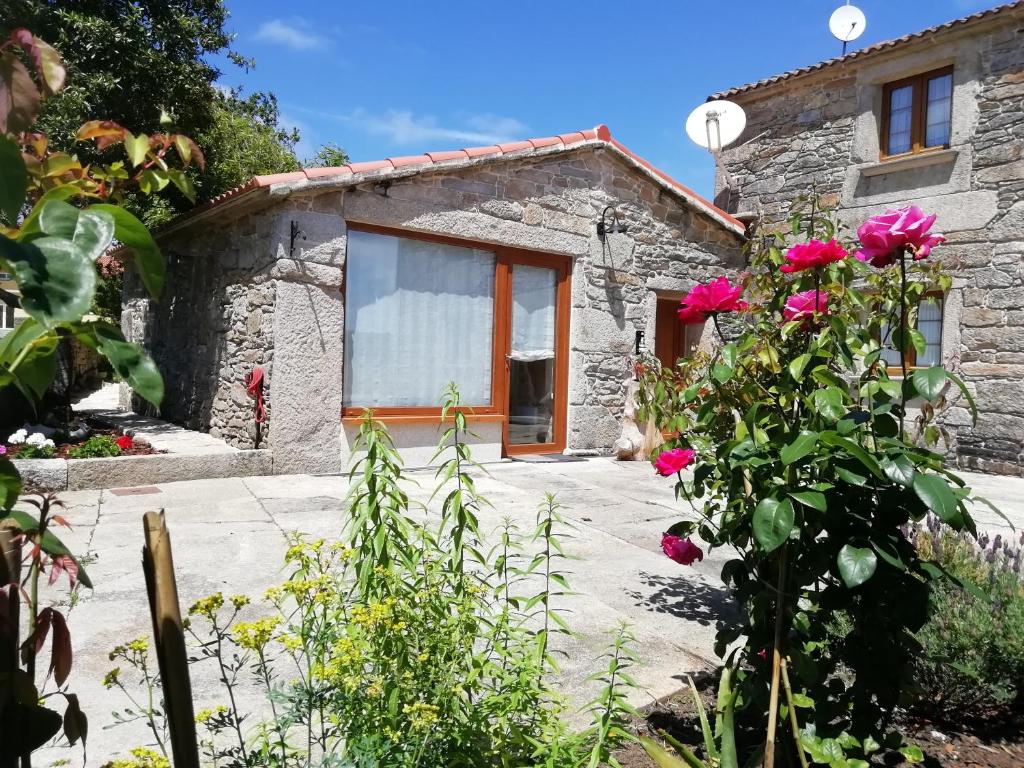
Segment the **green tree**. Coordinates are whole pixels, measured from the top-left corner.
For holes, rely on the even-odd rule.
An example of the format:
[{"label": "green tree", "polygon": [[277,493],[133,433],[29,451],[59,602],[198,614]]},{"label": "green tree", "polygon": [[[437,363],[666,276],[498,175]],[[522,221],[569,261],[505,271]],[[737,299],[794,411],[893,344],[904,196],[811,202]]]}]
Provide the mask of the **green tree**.
[{"label": "green tree", "polygon": [[[299,133],[281,128],[275,96],[258,92],[245,97],[237,90],[225,92],[215,85],[222,72],[209,61],[220,53],[247,71],[254,63],[231,49],[232,35],[224,29],[229,14],[221,0],[6,0],[0,26],[0,35],[18,27],[28,27],[64,53],[69,86],[45,102],[34,129],[46,134],[54,150],[74,150],[83,162],[110,161],[109,150],[75,145],[76,131],[94,114],[149,135],[169,130],[161,115],[173,104],[173,129],[194,138],[205,154],[207,166],[204,175],[189,171],[198,201],[206,200],[257,175],[297,169],[299,165],[293,149]],[[185,195],[170,189],[164,198],[130,194],[124,202],[150,226],[158,224],[192,205]]]},{"label": "green tree", "polygon": [[333,141],[322,146],[306,164],[312,167],[334,167],[348,164],[350,161],[349,155]]}]

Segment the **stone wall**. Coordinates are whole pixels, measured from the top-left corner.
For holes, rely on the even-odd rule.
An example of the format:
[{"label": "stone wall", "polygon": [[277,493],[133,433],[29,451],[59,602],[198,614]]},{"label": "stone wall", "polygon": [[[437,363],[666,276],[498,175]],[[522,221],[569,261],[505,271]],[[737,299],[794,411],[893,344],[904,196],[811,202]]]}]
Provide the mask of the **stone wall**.
[{"label": "stone wall", "polygon": [[[470,164],[455,171],[439,169],[393,179],[384,188],[371,179],[359,184],[310,186],[265,202],[259,210],[228,212],[178,231],[162,244],[171,261],[167,296],[148,309],[138,297],[138,280],[129,281],[124,325],[130,337],[145,340],[164,374],[168,390],[162,412],[167,418],[223,436],[235,445],[251,445],[251,404],[241,387],[241,376],[256,363],[267,367],[270,411],[269,439],[277,472],[338,472],[347,464],[354,431],[341,426],[344,320],[342,285],[348,221],[380,225],[565,256],[573,259],[567,444],[571,450],[609,452],[620,433],[636,330],[643,330],[653,348],[657,294],[680,295],[695,283],[735,270],[741,264],[740,237],[687,206],[675,195],[599,143],[570,151]],[[397,437],[410,464],[425,463],[436,433],[410,430]],[[614,206],[629,231],[598,239],[595,224],[608,204]],[[499,457],[500,432],[484,425],[478,459]],[[299,231],[293,247],[290,235],[293,222]]]},{"label": "stone wall", "polygon": [[[934,254],[949,265],[955,280],[946,300],[943,334],[943,364],[964,375],[981,411],[975,427],[962,401],[944,416],[952,439],[951,451],[961,466],[1008,474],[1024,474],[1024,22],[1024,8],[986,23],[939,36],[918,45],[909,45],[732,97],[747,110],[748,124],[736,147],[725,150],[718,178],[719,201],[737,211],[759,213],[772,222],[785,218],[791,199],[814,188],[841,209],[842,219],[853,228],[875,212],[914,203],[939,215],[937,226],[950,240]],[[879,117],[884,83],[953,63],[954,85],[951,148],[909,161],[879,161]]]},{"label": "stone wall", "polygon": [[[122,326],[127,338],[144,342],[162,372],[165,386],[165,397],[158,412],[160,416],[193,429],[206,430],[235,446],[249,448],[255,445],[256,432],[253,417],[253,401],[246,393],[242,378],[256,366],[265,367],[265,392],[269,410],[271,369],[273,358],[273,315],[276,285],[264,270],[271,256],[264,245],[269,239],[265,219],[255,214],[223,226],[202,230],[190,237],[172,237],[161,245],[167,262],[166,289],[158,301],[148,299],[135,272],[127,270]],[[152,412],[153,408],[136,397],[132,404],[136,410]]]}]

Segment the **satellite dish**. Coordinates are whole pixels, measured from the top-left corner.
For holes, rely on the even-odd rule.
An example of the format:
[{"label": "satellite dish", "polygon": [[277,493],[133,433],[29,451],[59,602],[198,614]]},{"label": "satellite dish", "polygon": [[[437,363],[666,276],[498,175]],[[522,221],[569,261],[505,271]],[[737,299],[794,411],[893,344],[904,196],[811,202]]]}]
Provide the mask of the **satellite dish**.
[{"label": "satellite dish", "polygon": [[829,28],[833,36],[844,43],[844,49],[846,44],[860,37],[866,29],[866,18],[863,12],[857,7],[847,4],[836,9],[831,16],[829,22]]},{"label": "satellite dish", "polygon": [[724,100],[717,100],[702,104],[691,112],[686,122],[685,129],[688,137],[698,145],[716,153],[739,138],[747,124],[744,110],[737,104]]}]

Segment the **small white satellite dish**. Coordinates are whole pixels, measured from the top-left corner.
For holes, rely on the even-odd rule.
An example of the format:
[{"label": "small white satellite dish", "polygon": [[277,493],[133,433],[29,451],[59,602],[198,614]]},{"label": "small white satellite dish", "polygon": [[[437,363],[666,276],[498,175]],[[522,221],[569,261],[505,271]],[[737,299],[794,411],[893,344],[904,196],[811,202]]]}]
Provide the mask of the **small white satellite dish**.
[{"label": "small white satellite dish", "polygon": [[836,9],[831,16],[829,22],[829,29],[834,37],[846,44],[860,37],[866,29],[866,18],[863,12],[855,6],[847,4]]},{"label": "small white satellite dish", "polygon": [[700,105],[689,114],[685,127],[688,137],[698,145],[716,153],[739,138],[747,124],[744,110],[737,104],[724,100],[715,100]]}]

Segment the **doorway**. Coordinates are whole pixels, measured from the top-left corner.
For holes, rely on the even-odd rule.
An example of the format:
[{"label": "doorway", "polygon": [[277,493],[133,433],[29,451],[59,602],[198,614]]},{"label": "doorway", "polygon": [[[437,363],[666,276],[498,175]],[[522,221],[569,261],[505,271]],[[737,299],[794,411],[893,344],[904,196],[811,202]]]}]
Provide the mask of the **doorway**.
[{"label": "doorway", "polygon": [[565,449],[568,368],[569,266],[568,260],[520,252],[503,252],[499,254],[497,279],[499,300],[497,305],[503,360],[498,370],[504,373],[502,385],[506,418],[503,430],[503,450],[506,455],[537,453],[559,453]]}]

